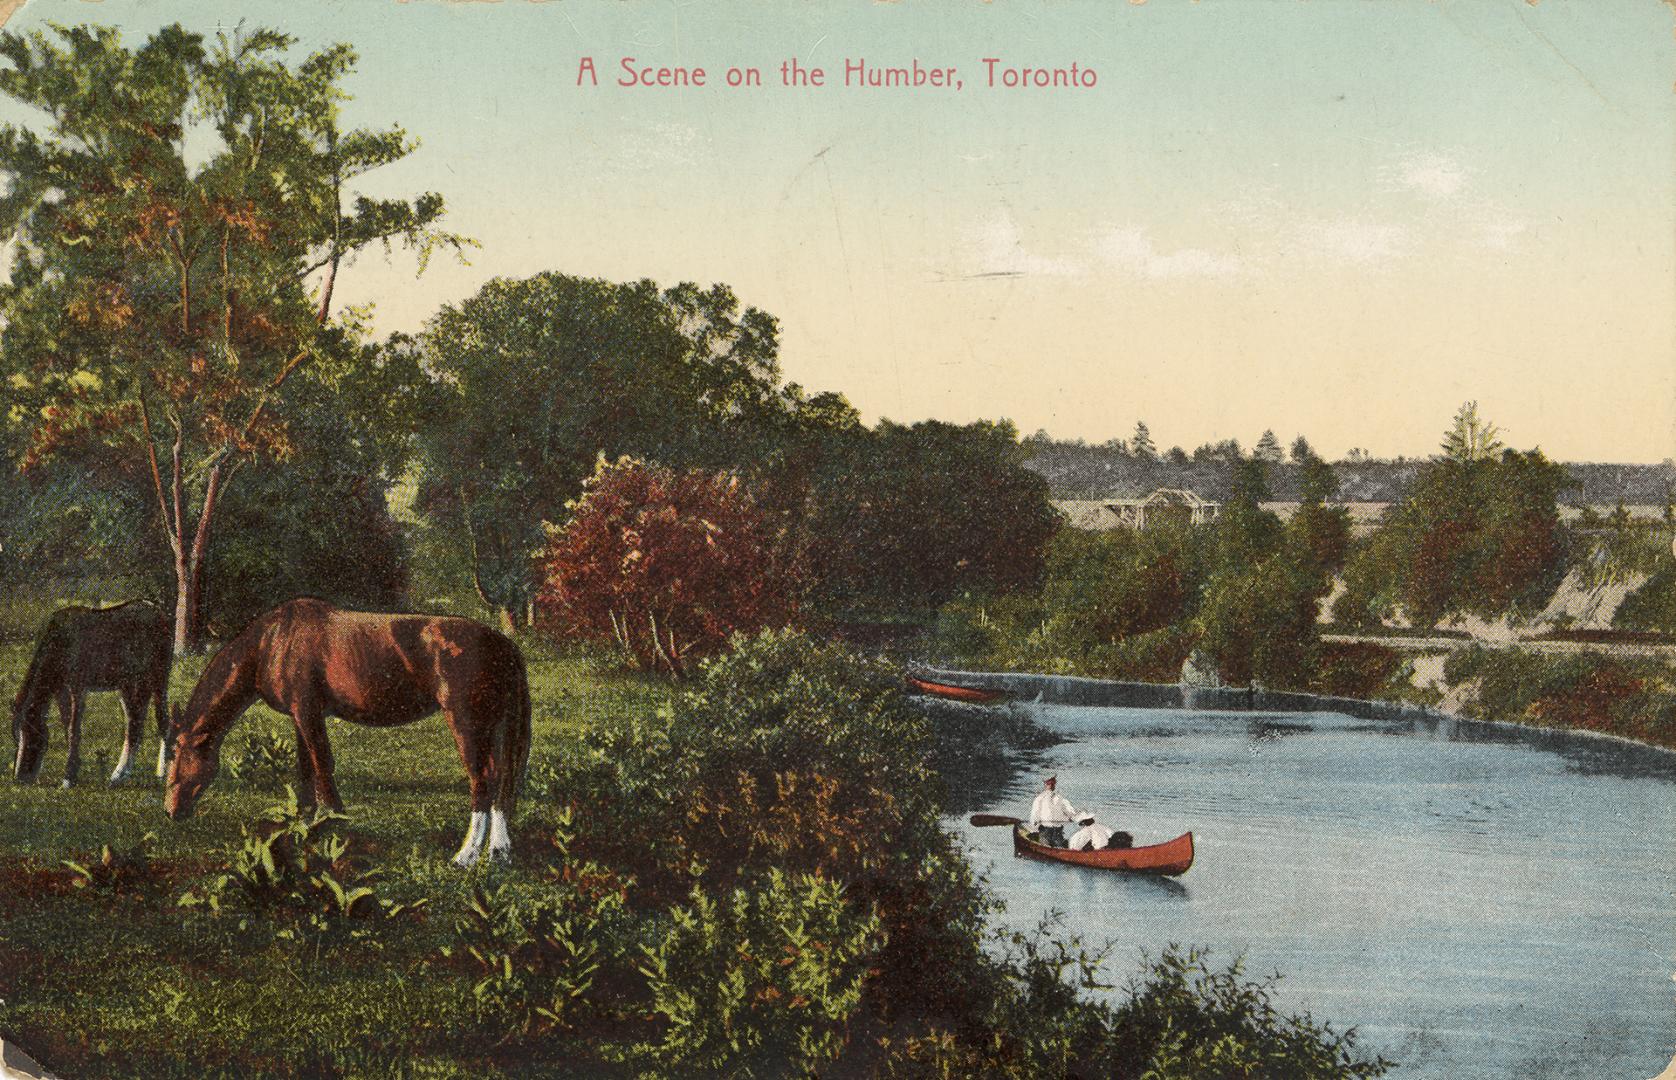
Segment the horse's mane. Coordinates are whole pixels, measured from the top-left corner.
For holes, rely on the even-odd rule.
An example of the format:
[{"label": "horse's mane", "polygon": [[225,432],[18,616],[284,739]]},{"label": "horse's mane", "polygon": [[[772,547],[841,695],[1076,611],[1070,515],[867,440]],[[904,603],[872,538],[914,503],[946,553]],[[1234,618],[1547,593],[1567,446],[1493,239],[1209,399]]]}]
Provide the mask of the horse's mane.
[{"label": "horse's mane", "polygon": [[200,675],[185,707],[184,718],[199,717],[208,707],[209,701],[223,690],[230,681],[234,669],[258,649],[264,636],[273,624],[292,616],[297,606],[318,606],[333,611],[333,606],[326,600],[316,597],[298,597],[286,601],[252,618],[212,656]]}]

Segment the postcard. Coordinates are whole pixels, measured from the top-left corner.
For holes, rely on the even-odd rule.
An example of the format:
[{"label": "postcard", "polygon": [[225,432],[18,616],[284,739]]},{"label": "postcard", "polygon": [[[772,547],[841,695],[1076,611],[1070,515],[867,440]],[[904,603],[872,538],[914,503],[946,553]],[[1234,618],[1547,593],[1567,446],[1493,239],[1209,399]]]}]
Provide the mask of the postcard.
[{"label": "postcard", "polygon": [[66,1077],[949,1076],[1396,1078],[1671,1077],[1676,1018],[1676,6],[1657,0],[831,2],[768,6],[739,0],[10,0],[0,12],[0,691],[11,710],[11,781],[0,787],[0,1074]]}]

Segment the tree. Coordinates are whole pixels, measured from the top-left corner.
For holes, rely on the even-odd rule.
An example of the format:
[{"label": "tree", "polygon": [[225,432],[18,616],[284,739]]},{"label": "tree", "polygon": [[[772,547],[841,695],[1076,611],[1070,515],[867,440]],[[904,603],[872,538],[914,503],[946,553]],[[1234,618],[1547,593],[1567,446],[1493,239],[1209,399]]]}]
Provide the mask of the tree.
[{"label": "tree", "polygon": [[1025,467],[1025,454],[1010,423],[975,422],[964,427],[930,420],[906,427],[883,420],[873,432],[855,432],[828,462],[810,492],[811,509],[802,527],[810,574],[820,602],[838,612],[902,613],[934,608],[962,591],[993,593],[1032,587],[1040,580],[1045,546],[1059,525],[1049,500],[1046,480]]},{"label": "tree", "polygon": [[284,460],[298,451],[293,376],[325,355],[353,358],[355,325],[331,319],[332,292],[344,258],[374,242],[404,241],[425,259],[437,246],[465,243],[434,228],[444,204],[434,192],[408,200],[355,196],[350,189],[362,175],[407,156],[414,146],[402,130],[342,129],[339,113],[355,53],[342,44],[288,64],[289,37],[268,29],[219,37],[213,46],[175,24],[133,50],[111,29],[56,27],[51,34],[0,34],[0,52],[13,66],[0,74],[0,91],[44,113],[37,125],[0,127],[0,169],[10,188],[0,204],[0,226],[13,235],[9,283],[0,292],[0,366],[33,419],[26,468],[69,453],[97,454],[101,464],[148,488],[173,561],[176,648],[195,647],[201,630],[203,575],[219,501],[240,469],[253,461]]},{"label": "tree", "polygon": [[694,660],[721,650],[731,635],[782,625],[795,613],[800,589],[795,569],[783,562],[769,518],[759,512],[737,476],[699,471],[677,472],[624,458],[612,464],[602,460],[565,525],[549,529],[549,541],[538,560],[543,583],[536,601],[542,627],[558,636],[613,644],[638,666],[682,677]]},{"label": "tree", "polygon": [[352,357],[327,356],[296,374],[292,387],[296,452],[284,461],[256,460],[241,475],[241,483],[226,492],[218,510],[220,540],[207,556],[204,614],[208,630],[218,636],[237,631],[245,622],[283,600],[306,592],[345,607],[388,611],[403,604],[409,583],[408,538],[390,511],[389,491],[413,452],[411,435],[434,388],[420,367],[412,342],[398,336],[383,345],[365,345]]},{"label": "tree", "polygon": [[1272,430],[1265,430],[1254,448],[1254,456],[1269,464],[1280,464],[1284,458],[1284,453],[1278,439]]},{"label": "tree", "polygon": [[843,425],[854,413],[836,394],[805,398],[800,388],[779,383],[776,320],[755,308],[743,310],[725,284],[702,290],[688,283],[662,290],[649,279],[625,284],[547,272],[523,280],[494,279],[466,302],[446,306],[428,322],[421,339],[427,365],[447,391],[422,431],[422,505],[455,520],[465,534],[477,596],[509,627],[520,621],[537,587],[531,558],[543,542],[542,523],[564,521],[566,503],[579,496],[599,457],[632,456],[673,468],[725,468],[771,457],[788,425]]},{"label": "tree", "polygon": [[1523,453],[1506,449],[1499,457],[1471,460],[1443,457],[1423,466],[1401,502],[1387,512],[1386,521],[1361,553],[1352,558],[1346,577],[1353,603],[1345,605],[1346,621],[1361,621],[1399,606],[1414,625],[1432,626],[1447,615],[1473,614],[1487,618],[1533,613],[1549,598],[1564,572],[1566,541],[1557,513],[1557,497],[1571,482],[1564,467],[1547,460],[1538,449]]},{"label": "tree", "polygon": [[1138,421],[1130,445],[1132,455],[1145,459],[1153,459],[1156,455],[1156,447],[1151,438],[1149,430],[1144,421]]},{"label": "tree", "polygon": [[1314,651],[1318,641],[1317,606],[1324,589],[1296,561],[1284,555],[1274,555],[1245,570],[1227,565],[1208,581],[1198,619],[1201,646],[1215,658],[1220,676],[1226,684],[1239,686],[1257,683],[1270,687],[1303,689],[1314,672]]},{"label": "tree", "polygon": [[1191,454],[1195,462],[1218,462],[1230,465],[1237,465],[1245,457],[1237,439],[1227,439],[1214,444],[1208,443],[1202,444]]},{"label": "tree", "polygon": [[1315,454],[1301,435],[1292,448],[1293,459],[1299,471],[1301,501],[1297,512],[1287,524],[1287,544],[1294,552],[1301,568],[1315,575],[1323,586],[1330,585],[1332,577],[1343,567],[1350,546],[1351,524],[1348,510],[1342,506],[1328,508],[1324,503],[1337,492],[1339,484],[1333,467]]},{"label": "tree", "polygon": [[1484,460],[1497,454],[1503,447],[1498,430],[1494,425],[1478,416],[1477,401],[1468,401],[1463,404],[1457,412],[1441,446],[1444,456],[1454,461],[1469,462]]}]

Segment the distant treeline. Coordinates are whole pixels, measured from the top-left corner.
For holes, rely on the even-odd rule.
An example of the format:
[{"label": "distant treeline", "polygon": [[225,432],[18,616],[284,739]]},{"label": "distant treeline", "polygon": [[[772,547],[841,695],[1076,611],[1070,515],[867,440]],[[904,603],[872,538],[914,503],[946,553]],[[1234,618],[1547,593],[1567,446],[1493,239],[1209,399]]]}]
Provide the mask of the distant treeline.
[{"label": "distant treeline", "polygon": [[[1189,489],[1206,498],[1225,501],[1232,491],[1235,463],[1239,456],[1251,456],[1232,442],[1202,447],[1190,454],[1177,450],[1137,454],[1126,439],[1097,444],[1054,439],[1039,432],[1023,441],[1029,455],[1025,466],[1047,479],[1054,499],[1092,499],[1143,495],[1161,487]],[[1566,467],[1573,483],[1561,494],[1562,505],[1663,505],[1676,489],[1676,461],[1654,464],[1567,463]],[[1345,501],[1394,502],[1401,498],[1427,459],[1419,458],[1373,459],[1359,454],[1333,463],[1340,483],[1338,498]],[[1296,501],[1301,497],[1301,469],[1289,455],[1275,461],[1270,450],[1268,477],[1273,500]]]}]

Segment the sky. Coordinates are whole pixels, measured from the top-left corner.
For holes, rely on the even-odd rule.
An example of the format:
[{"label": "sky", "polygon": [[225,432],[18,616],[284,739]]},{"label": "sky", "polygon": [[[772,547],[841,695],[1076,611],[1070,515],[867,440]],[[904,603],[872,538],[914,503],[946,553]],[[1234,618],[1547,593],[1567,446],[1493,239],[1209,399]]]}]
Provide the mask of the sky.
[{"label": "sky", "polygon": [[[416,154],[367,180],[374,194],[441,191],[451,208],[445,225],[480,242],[467,265],[364,254],[338,284],[341,303],[373,303],[379,330],[411,330],[491,279],[554,271],[619,280],[722,282],[782,322],[782,370],[809,390],[840,390],[871,420],[1010,418],[1021,431],[1097,441],[1128,436],[1143,419],[1160,447],[1303,433],[1329,457],[1362,447],[1379,456],[1431,454],[1460,403],[1473,399],[1510,444],[1567,460],[1656,461],[1676,456],[1676,18],[1662,0],[1316,0],[1071,0],[766,4],[751,0],[579,0],[476,2],[369,0],[26,0],[7,30],[83,21],[119,26],[133,44],[170,21],[198,30],[272,25],[297,36],[299,53],[347,40],[361,56],[346,113],[353,124],[400,125],[421,142]],[[843,86],[850,62],[956,70],[959,89]],[[706,87],[618,86],[624,56],[644,67],[705,67]],[[988,86],[986,56],[1003,68],[1069,69],[1093,86]],[[781,86],[781,63],[826,70],[823,87]],[[757,68],[762,86],[728,88],[727,68]],[[592,57],[600,84],[578,76],[583,57]],[[0,101],[0,121],[23,115]]]}]

